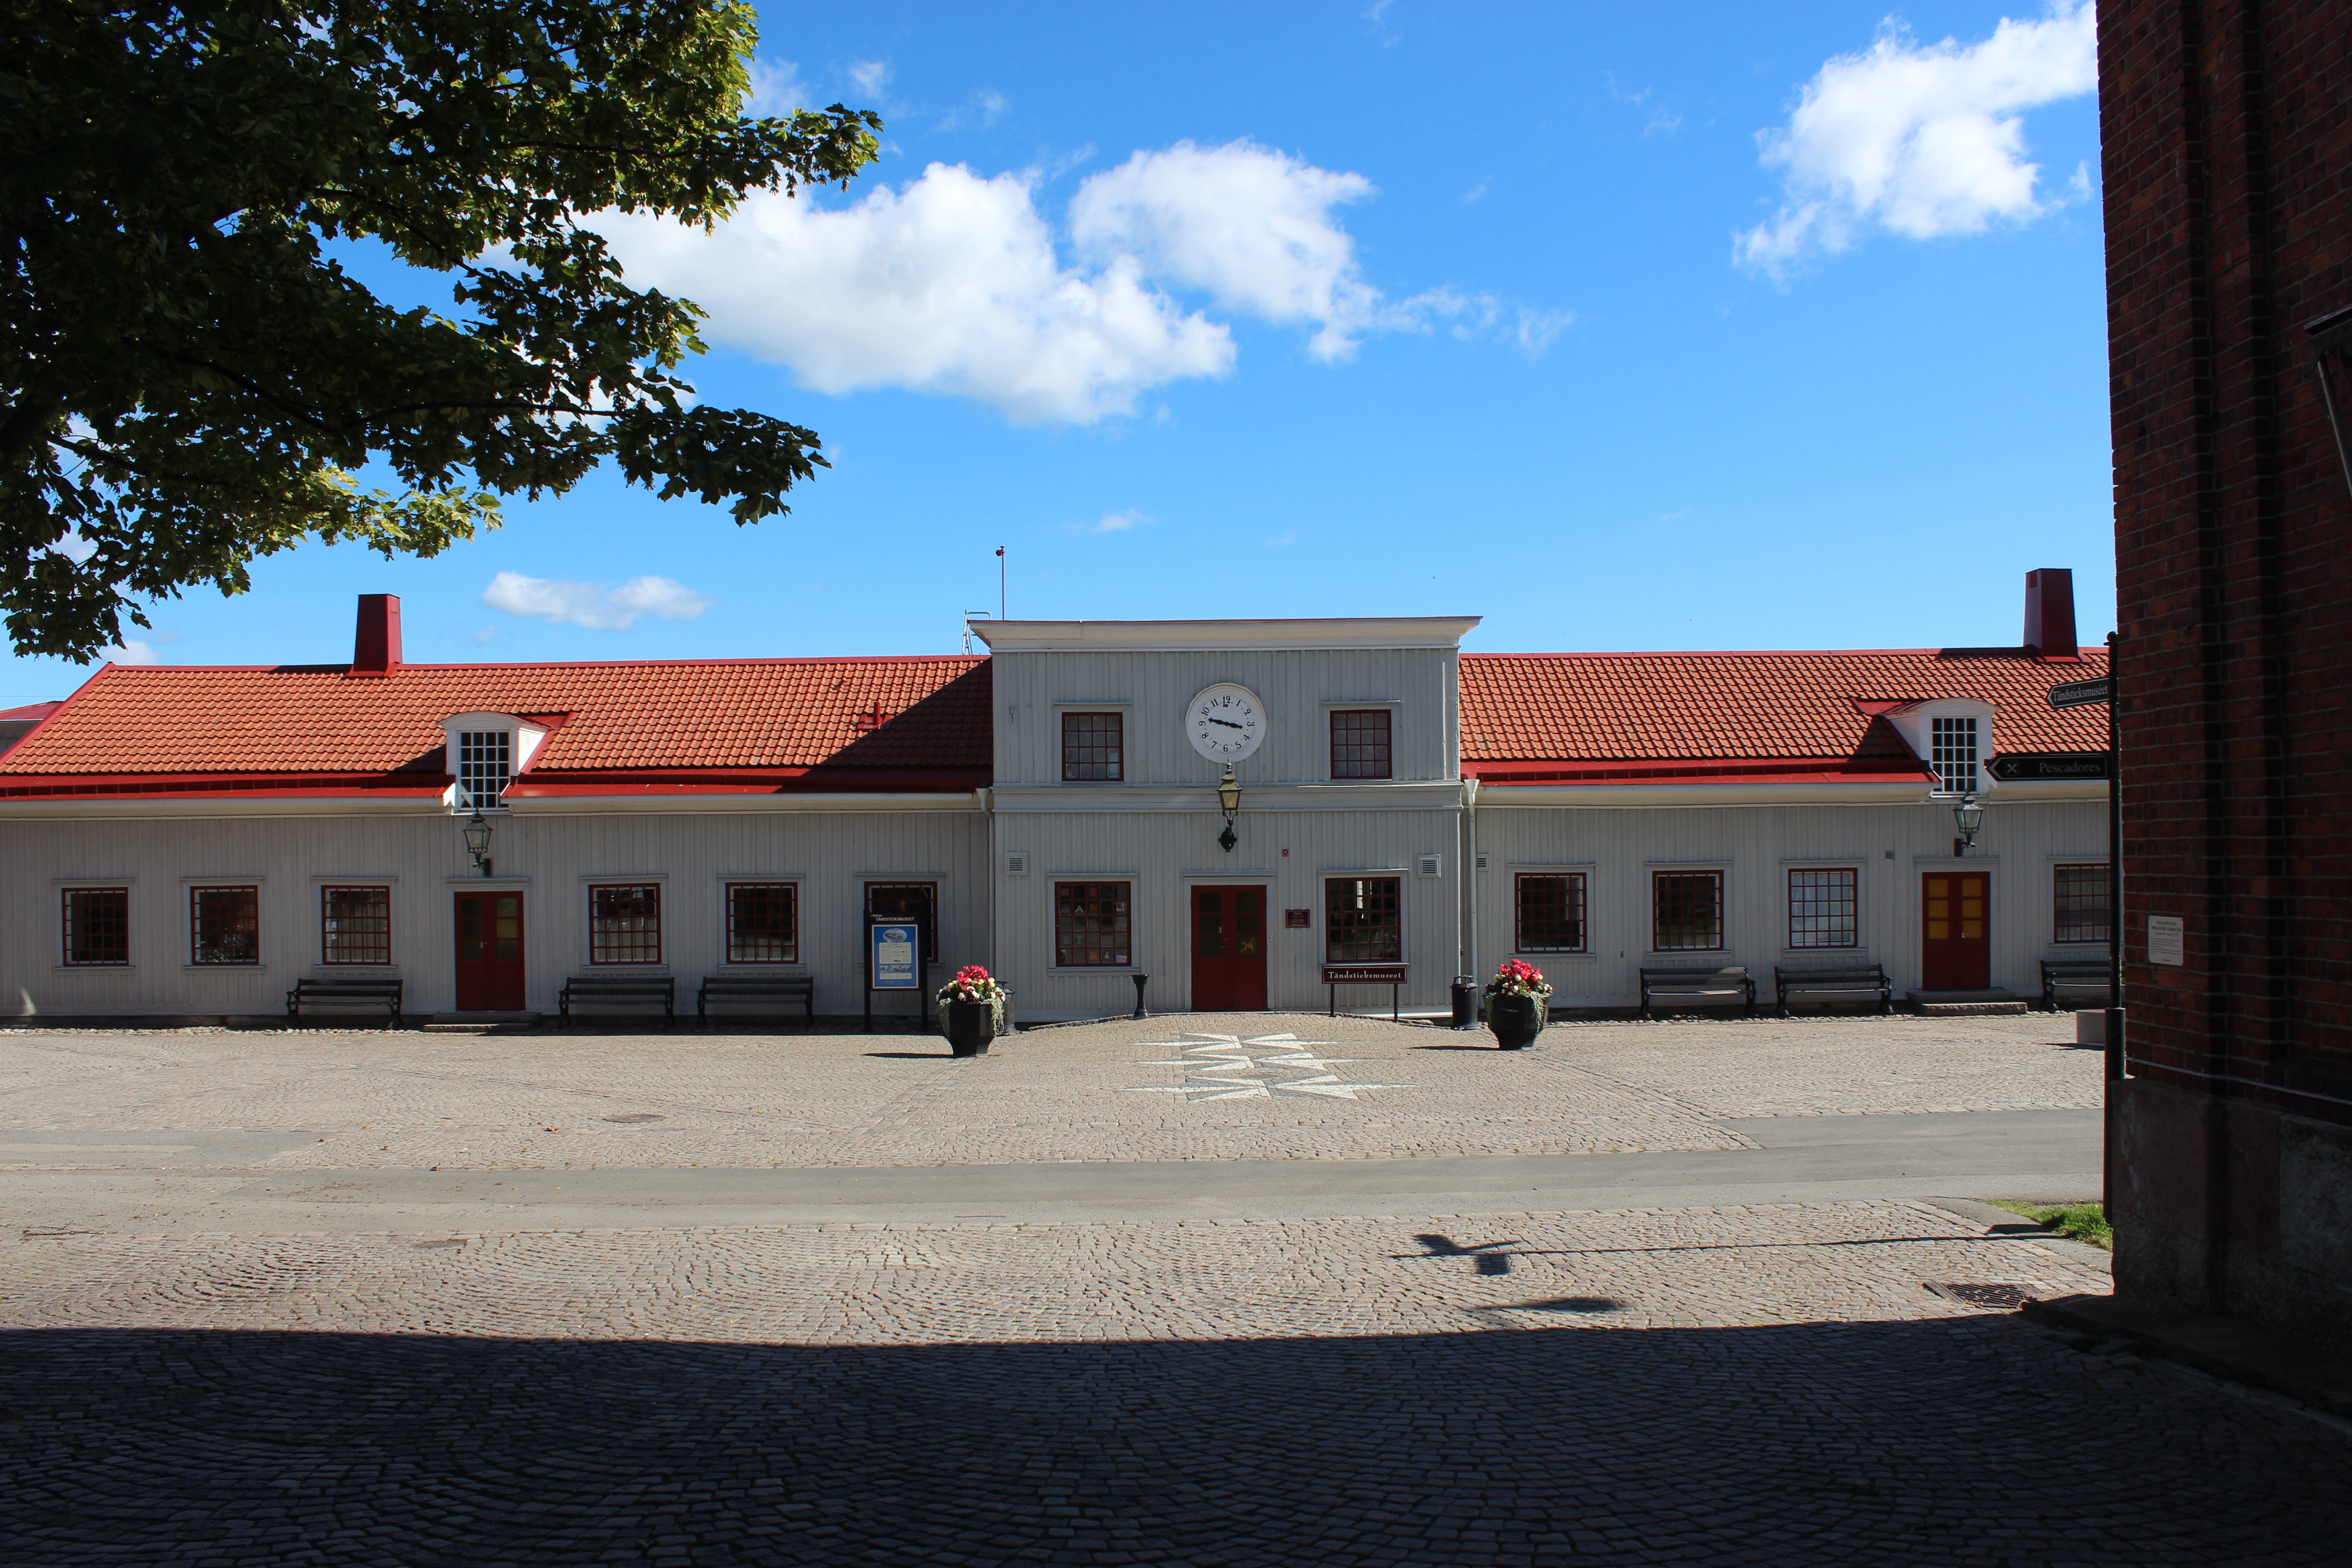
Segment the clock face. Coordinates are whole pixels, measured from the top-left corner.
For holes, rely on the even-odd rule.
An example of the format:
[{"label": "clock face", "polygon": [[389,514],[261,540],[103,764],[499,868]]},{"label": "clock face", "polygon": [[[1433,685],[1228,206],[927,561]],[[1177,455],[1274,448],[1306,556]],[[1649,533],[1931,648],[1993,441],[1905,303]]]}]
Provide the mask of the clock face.
[{"label": "clock face", "polygon": [[1260,747],[1266,727],[1263,709],[1255,694],[1238,684],[1220,683],[1202,690],[1186,709],[1186,731],[1194,749],[1211,761],[1229,763],[1247,758]]}]

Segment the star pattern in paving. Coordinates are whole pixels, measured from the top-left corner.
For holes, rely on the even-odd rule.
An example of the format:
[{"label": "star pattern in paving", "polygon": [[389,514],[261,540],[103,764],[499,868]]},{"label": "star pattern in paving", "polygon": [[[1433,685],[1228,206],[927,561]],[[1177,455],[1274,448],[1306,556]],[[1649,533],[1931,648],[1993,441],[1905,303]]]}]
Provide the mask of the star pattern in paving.
[{"label": "star pattern in paving", "polygon": [[1151,1044],[1182,1052],[1178,1058],[1144,1064],[1184,1068],[1187,1081],[1175,1086],[1128,1087],[1127,1092],[1180,1094],[1190,1103],[1214,1100],[1277,1098],[1277,1092],[1354,1100],[1362,1090],[1416,1087],[1409,1085],[1346,1081],[1328,1068],[1352,1064],[1359,1058],[1322,1058],[1314,1051],[1335,1043],[1304,1040],[1288,1032],[1251,1037],[1187,1032],[1176,1040]]}]

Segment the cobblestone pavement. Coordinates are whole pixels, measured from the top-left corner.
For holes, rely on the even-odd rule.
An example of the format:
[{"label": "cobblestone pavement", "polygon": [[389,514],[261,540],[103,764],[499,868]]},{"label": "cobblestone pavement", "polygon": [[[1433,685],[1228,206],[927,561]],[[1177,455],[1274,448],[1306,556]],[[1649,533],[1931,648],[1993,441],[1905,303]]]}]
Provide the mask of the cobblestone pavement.
[{"label": "cobblestone pavement", "polygon": [[670,1563],[2343,1563],[2352,1441],[2340,1427],[1929,1292],[1926,1283],[2012,1283],[2041,1293],[2102,1288],[2097,1275],[1926,1206],[1881,1203],[1717,1211],[1060,1226],[820,1226],[446,1236],[67,1237],[0,1245],[0,1556],[10,1564]]},{"label": "cobblestone pavement", "polygon": [[[957,1062],[938,1041],[915,1036],[713,1034],[461,1036],[352,1031],[0,1032],[0,1167],[149,1165],[155,1155],[35,1148],[37,1131],[314,1130],[305,1145],[242,1161],[272,1168],[909,1165],[1105,1160],[1341,1159],[1728,1149],[1752,1146],[1725,1118],[2095,1107],[2100,1103],[2099,1053],[2074,1047],[2066,1016],[1941,1019],[1854,1017],[1555,1025],[1532,1052],[1486,1049],[1485,1037],[1360,1019],[1258,1014],[1192,1016],[1048,1029],[1003,1039],[989,1058]],[[1261,1073],[1262,1097],[1201,1093],[1217,1081],[1203,1065],[1174,1066],[1204,1034],[1244,1038],[1287,1032],[1330,1068]],[[1327,1074],[1340,1082],[1381,1084],[1346,1096],[1285,1085]]]}]

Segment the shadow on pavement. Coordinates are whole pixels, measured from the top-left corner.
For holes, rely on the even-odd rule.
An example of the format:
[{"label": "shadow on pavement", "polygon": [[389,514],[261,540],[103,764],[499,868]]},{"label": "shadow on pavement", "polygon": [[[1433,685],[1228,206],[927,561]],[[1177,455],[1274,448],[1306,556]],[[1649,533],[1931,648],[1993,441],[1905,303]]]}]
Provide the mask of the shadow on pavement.
[{"label": "shadow on pavement", "polygon": [[2341,1480],[2352,1445],[2320,1425],[2174,1379],[2085,1360],[1995,1319],[1692,1330],[1611,1330],[1602,1297],[1527,1301],[1553,1328],[1519,1327],[1490,1310],[1486,1332],[1251,1341],[819,1346],[181,1331],[17,1331],[0,1334],[0,1559],[11,1563],[468,1563],[492,1562],[1283,1563],[1550,1562],[2340,1564],[2352,1520]]}]

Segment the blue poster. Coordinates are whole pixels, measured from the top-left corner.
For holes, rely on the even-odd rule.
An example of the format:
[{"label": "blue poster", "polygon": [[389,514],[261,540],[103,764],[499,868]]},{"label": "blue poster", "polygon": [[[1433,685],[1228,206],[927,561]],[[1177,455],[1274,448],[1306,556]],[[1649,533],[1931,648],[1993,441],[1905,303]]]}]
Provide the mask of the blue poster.
[{"label": "blue poster", "polygon": [[871,987],[876,990],[917,989],[919,985],[917,971],[917,944],[919,928],[912,924],[877,924],[869,928],[871,947],[870,961]]}]

